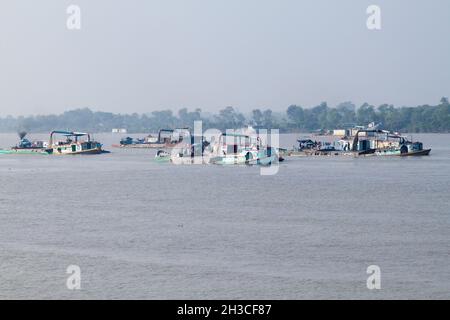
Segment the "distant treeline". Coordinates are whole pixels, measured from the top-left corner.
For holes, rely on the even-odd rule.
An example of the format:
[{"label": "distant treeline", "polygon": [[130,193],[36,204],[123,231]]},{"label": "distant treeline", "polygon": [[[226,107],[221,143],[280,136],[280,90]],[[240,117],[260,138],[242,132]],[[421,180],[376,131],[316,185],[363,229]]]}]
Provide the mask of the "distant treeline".
[{"label": "distant treeline", "polygon": [[439,104],[434,106],[426,105],[414,107],[403,107],[397,108],[392,105],[384,104],[376,107],[366,103],[358,108],[351,102],[345,102],[331,108],[325,102],[312,108],[304,108],[300,106],[292,105],[288,107],[285,113],[276,113],[269,109],[255,109],[249,114],[244,114],[231,107],[227,107],[214,114],[203,113],[199,108],[191,112],[185,108],[180,110],[175,115],[171,110],[155,111],[149,114],[117,114],[106,112],[94,112],[87,108],[68,111],[58,115],[44,115],[24,117],[13,117],[9,116],[0,118],[0,132],[14,132],[23,130],[37,133],[42,132],[46,133],[56,129],[95,132],[109,132],[114,128],[125,128],[131,133],[137,133],[156,132],[162,128],[193,127],[194,120],[203,120],[203,129],[212,128],[223,130],[243,127],[250,124],[256,128],[278,129],[282,132],[304,132],[325,129],[329,130],[367,124],[371,122],[381,123],[384,129],[413,133],[422,132],[450,132],[450,105],[447,98],[442,98]]}]

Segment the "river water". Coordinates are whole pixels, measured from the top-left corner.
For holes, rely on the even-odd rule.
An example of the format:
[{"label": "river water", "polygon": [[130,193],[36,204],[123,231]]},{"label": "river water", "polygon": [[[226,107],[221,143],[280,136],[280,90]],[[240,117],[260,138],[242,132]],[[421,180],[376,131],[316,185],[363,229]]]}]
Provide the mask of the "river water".
[{"label": "river water", "polygon": [[[119,150],[108,147],[122,137],[110,134],[95,135],[113,153],[96,156],[69,157],[0,155],[0,299],[53,299],[328,299],[450,298],[450,134],[413,136],[433,149],[429,157],[405,158],[291,158],[282,163],[276,175],[261,175],[258,167],[234,167],[158,164],[153,161],[155,150]],[[69,290],[66,286],[68,265],[78,265],[81,270],[81,290]],[[375,264],[381,269],[381,290],[368,290],[366,268]],[[17,135],[1,134],[0,147],[6,148],[16,143]],[[298,135],[281,135],[281,145],[291,147]],[[35,135],[30,138],[40,139],[46,136]]]}]

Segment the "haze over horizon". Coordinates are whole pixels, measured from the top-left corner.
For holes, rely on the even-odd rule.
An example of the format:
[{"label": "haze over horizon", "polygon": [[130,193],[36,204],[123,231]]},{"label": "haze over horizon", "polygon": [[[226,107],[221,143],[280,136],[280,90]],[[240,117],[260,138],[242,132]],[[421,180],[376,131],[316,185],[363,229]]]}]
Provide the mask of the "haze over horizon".
[{"label": "haze over horizon", "polygon": [[[293,104],[309,107],[326,100],[331,106],[350,100],[358,106],[365,102],[376,105],[387,103],[399,106],[412,106],[438,103],[441,97],[450,95],[450,43],[448,39],[450,28],[450,2],[446,0],[427,2],[372,0],[314,1],[284,0],[212,1],[208,0],[134,1],[42,0],[37,4],[29,0],[16,0],[0,3],[0,116],[61,113],[67,110],[89,107],[93,110],[120,113],[146,113],[161,109],[199,108],[208,112],[216,112],[225,106],[234,106],[242,112],[248,112],[255,108],[270,108],[278,112]],[[71,3],[81,7],[82,30],[72,32],[66,28],[67,8]],[[381,6],[382,30],[368,31],[366,8],[372,4]]]}]

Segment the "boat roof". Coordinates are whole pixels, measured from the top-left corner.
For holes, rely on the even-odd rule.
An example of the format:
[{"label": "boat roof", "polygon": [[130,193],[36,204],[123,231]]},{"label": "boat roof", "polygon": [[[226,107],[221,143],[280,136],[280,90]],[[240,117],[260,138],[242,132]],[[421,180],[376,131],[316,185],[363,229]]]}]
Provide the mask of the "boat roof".
[{"label": "boat roof", "polygon": [[66,131],[62,131],[56,130],[58,131],[53,131],[52,134],[58,134],[66,136],[72,136],[79,137],[89,135],[88,133],[76,132]]},{"label": "boat roof", "polygon": [[405,138],[404,136],[399,133],[386,130],[376,129],[360,129],[359,132],[371,132],[387,134],[389,137],[396,138]]},{"label": "boat roof", "polygon": [[172,129],[161,129],[160,128],[159,133],[165,132],[172,133],[175,131]]},{"label": "boat roof", "polygon": [[250,136],[244,134],[236,133],[223,133],[222,136],[228,136],[241,137],[250,138]]}]

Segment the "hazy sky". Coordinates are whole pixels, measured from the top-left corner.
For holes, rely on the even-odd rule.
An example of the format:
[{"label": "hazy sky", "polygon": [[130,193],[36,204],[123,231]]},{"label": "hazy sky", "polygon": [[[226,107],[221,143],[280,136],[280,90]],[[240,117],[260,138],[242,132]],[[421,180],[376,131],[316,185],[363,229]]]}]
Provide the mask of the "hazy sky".
[{"label": "hazy sky", "polygon": [[[419,1],[403,0],[309,0],[38,0],[0,0],[0,116],[6,115],[59,113],[69,109],[87,107],[97,110],[127,113],[186,107],[214,111],[231,104],[244,112],[260,106],[284,111],[291,103],[309,107],[326,100],[330,105],[349,100],[359,104],[366,101],[373,104],[392,103],[399,106],[437,103],[442,96],[450,96],[450,0]],[[366,26],[366,8],[371,4],[378,4],[382,11],[382,31],[369,31]],[[67,8],[71,4],[80,5],[82,30],[70,31],[66,28]]]}]

